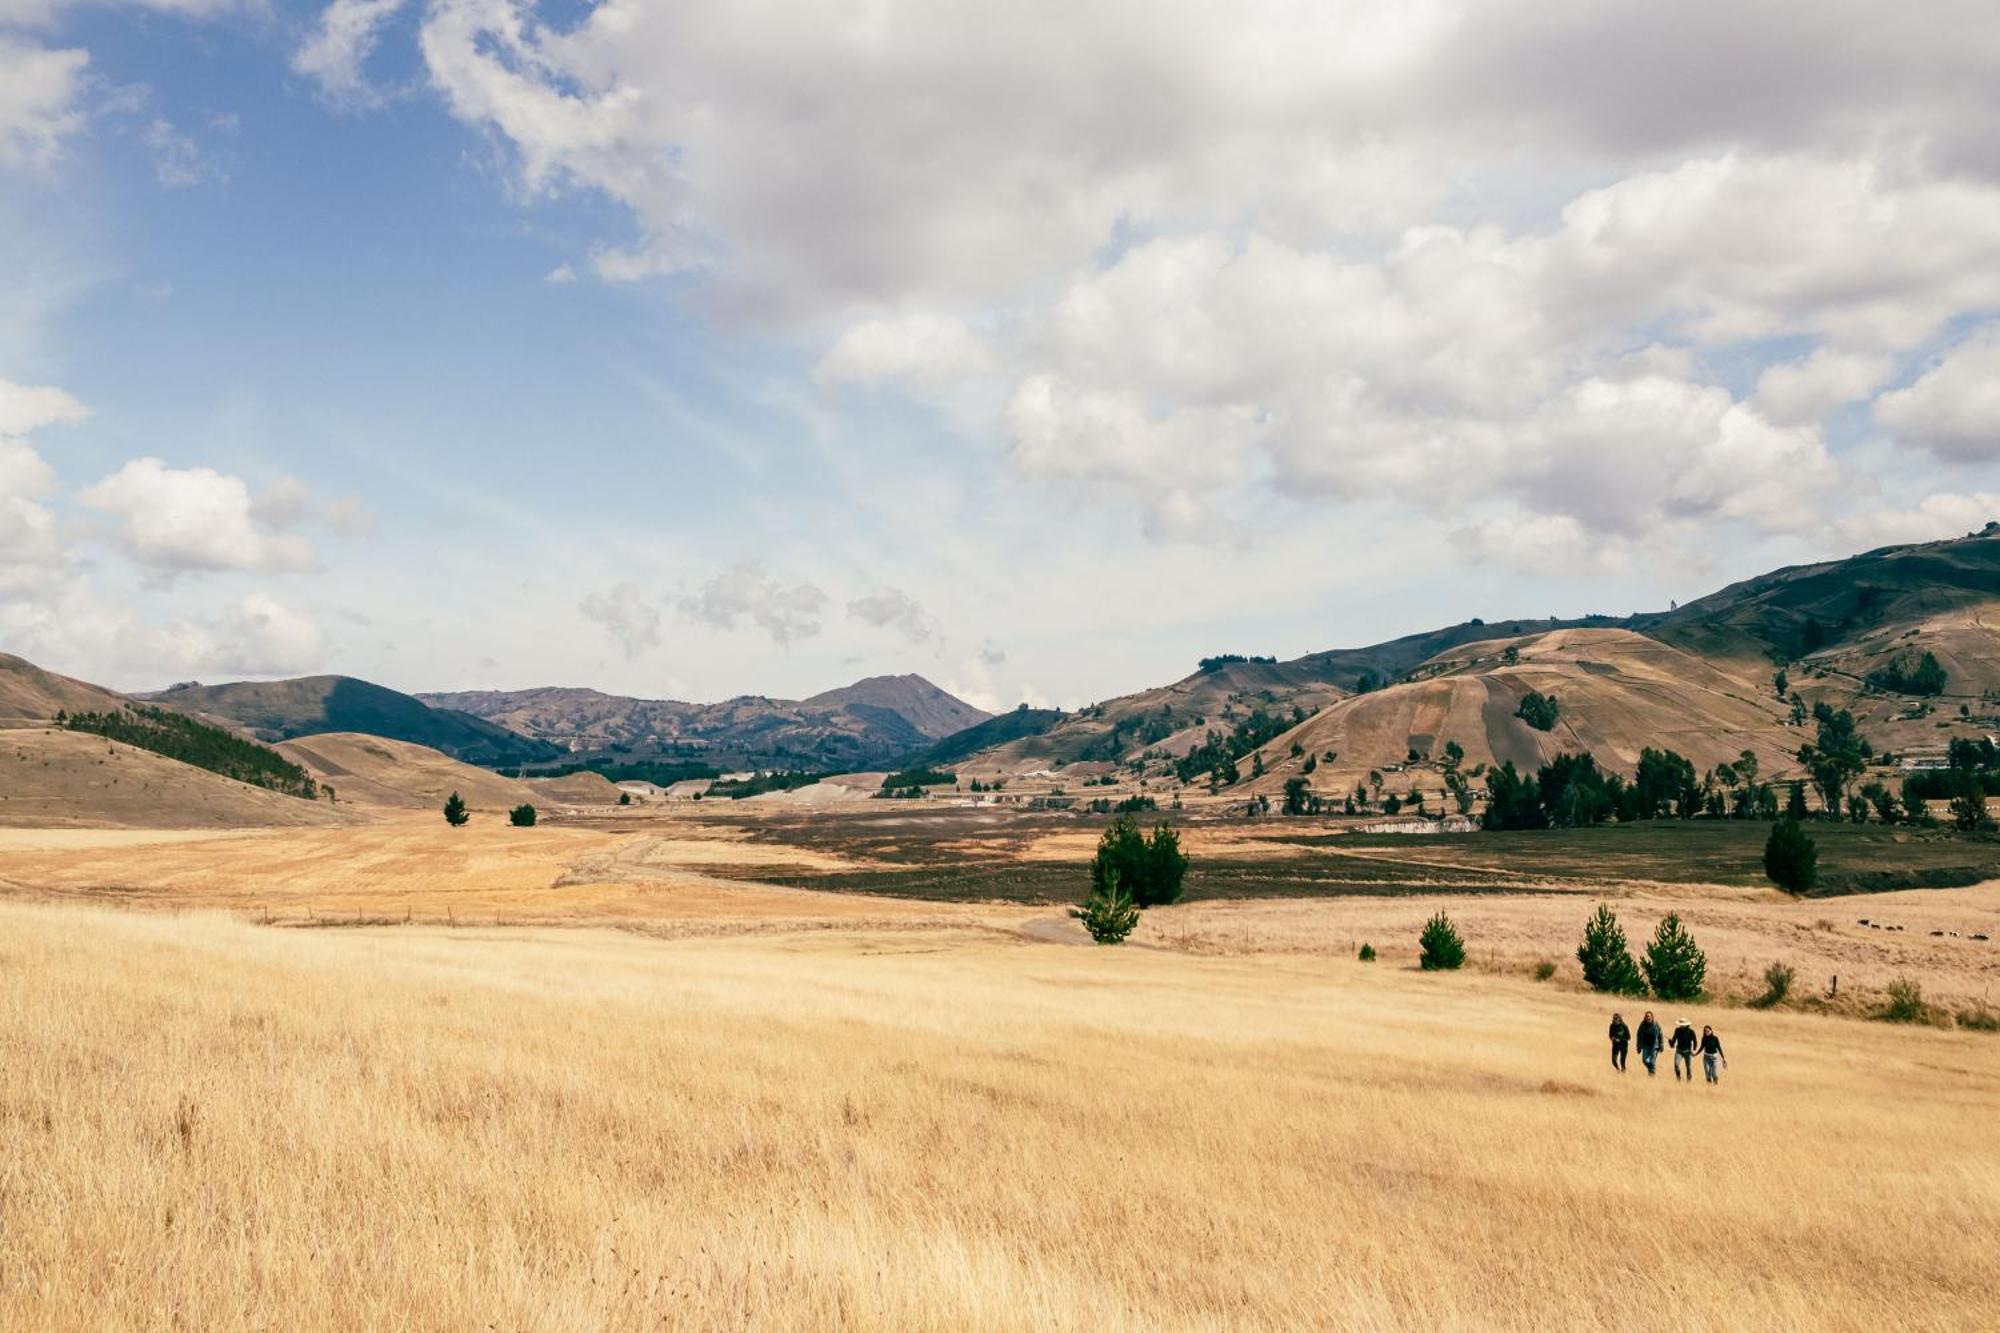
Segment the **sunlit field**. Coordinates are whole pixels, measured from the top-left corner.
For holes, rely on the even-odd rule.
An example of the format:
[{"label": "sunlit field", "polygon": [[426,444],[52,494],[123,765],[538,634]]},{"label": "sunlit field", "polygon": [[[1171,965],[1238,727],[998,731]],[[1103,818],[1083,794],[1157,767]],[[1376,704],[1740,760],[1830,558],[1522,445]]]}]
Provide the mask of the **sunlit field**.
[{"label": "sunlit field", "polygon": [[1426,976],[1395,960],[1202,956],[1031,943],[966,925],[669,941],[602,929],[274,929],[239,920],[4,902],[0,922],[0,1325],[23,1328],[485,1328],[554,1330],[797,1326],[1114,1329],[1275,1327],[1990,1328],[2000,1319],[2000,1047],[1990,1035],[1710,1008],[1733,1062],[1717,1089],[1608,1069],[1600,999],[1488,973]]}]

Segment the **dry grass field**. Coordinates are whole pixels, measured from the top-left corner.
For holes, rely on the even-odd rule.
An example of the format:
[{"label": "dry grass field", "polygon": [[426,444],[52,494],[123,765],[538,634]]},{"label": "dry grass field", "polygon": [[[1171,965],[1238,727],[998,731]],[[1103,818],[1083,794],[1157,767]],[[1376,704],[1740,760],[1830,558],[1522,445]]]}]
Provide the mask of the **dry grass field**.
[{"label": "dry grass field", "polygon": [[1436,978],[1386,963],[1049,947],[971,931],[849,932],[671,941],[597,930],[272,930],[232,919],[4,902],[0,924],[0,1326],[37,1329],[902,1327],[907,1328],[1992,1328],[2000,1308],[1999,1046],[1979,1035],[1746,1011],[1720,1015],[1734,1065],[1716,1089],[1605,1068],[1599,1000],[1481,973]]}]

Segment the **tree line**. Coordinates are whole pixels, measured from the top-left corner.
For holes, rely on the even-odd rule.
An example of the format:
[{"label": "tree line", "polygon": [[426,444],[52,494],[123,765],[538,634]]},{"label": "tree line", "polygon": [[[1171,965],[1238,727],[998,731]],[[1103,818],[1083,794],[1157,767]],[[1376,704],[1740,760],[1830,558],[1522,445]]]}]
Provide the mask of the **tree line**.
[{"label": "tree line", "polygon": [[123,709],[104,712],[58,713],[54,723],[63,729],[94,734],[210,771],[235,780],[303,799],[317,799],[321,789],[307,771],[267,746],[163,707],[135,703]]}]

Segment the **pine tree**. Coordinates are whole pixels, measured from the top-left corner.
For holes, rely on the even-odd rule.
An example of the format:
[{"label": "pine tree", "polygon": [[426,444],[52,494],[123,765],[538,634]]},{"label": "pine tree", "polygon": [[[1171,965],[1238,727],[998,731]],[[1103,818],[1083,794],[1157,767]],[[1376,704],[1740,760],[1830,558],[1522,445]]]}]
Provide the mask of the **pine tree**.
[{"label": "pine tree", "polygon": [[1788,892],[1798,894],[1808,893],[1816,884],[1817,845],[1795,818],[1787,818],[1773,825],[1764,852],[1764,869],[1770,879]]},{"label": "pine tree", "polygon": [[1606,906],[1600,904],[1595,915],[1586,924],[1583,940],[1576,953],[1586,981],[1595,990],[1625,995],[1643,995],[1647,987],[1629,950],[1627,939],[1613,912]]},{"label": "pine tree", "polygon": [[1701,994],[1705,979],[1706,957],[1685,930],[1677,914],[1670,914],[1661,921],[1653,939],[1647,947],[1642,966],[1650,987],[1659,998],[1669,1001],[1695,999]]},{"label": "pine tree", "polygon": [[1455,970],[1462,966],[1465,956],[1465,948],[1462,938],[1444,912],[1440,911],[1427,921],[1420,935],[1421,960],[1420,965],[1423,970]]},{"label": "pine tree", "polygon": [[1081,921],[1093,940],[1100,944],[1121,944],[1135,927],[1139,919],[1140,907],[1120,884],[1116,870],[1107,873],[1088,893],[1080,906],[1070,909],[1070,915]]},{"label": "pine tree", "polygon": [[453,791],[444,804],[443,809],[444,818],[449,825],[456,827],[465,825],[469,819],[469,812],[461,796],[457,791]]}]

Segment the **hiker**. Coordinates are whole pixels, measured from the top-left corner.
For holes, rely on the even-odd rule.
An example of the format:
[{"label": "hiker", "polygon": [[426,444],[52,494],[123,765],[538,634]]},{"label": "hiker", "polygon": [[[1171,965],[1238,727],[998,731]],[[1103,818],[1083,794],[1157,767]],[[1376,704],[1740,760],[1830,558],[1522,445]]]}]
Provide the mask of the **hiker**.
[{"label": "hiker", "polygon": [[1718,1063],[1726,1069],[1727,1063],[1722,1046],[1712,1027],[1704,1025],[1699,1048],[1702,1055],[1706,1082],[1710,1084],[1719,1084]]},{"label": "hiker", "polygon": [[1694,1077],[1694,1055],[1699,1044],[1699,1040],[1690,1022],[1684,1018],[1679,1020],[1669,1042],[1674,1052],[1673,1067],[1676,1081],[1681,1081],[1684,1067],[1686,1080],[1690,1085]]},{"label": "hiker", "polygon": [[1611,1046],[1612,1067],[1622,1073],[1626,1068],[1627,1050],[1630,1035],[1630,1031],[1620,1013],[1614,1012],[1608,1029]]},{"label": "hiker", "polygon": [[1651,1011],[1646,1011],[1636,1033],[1638,1053],[1649,1076],[1655,1075],[1657,1058],[1663,1044],[1663,1032]]}]

